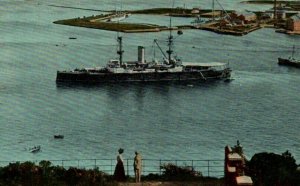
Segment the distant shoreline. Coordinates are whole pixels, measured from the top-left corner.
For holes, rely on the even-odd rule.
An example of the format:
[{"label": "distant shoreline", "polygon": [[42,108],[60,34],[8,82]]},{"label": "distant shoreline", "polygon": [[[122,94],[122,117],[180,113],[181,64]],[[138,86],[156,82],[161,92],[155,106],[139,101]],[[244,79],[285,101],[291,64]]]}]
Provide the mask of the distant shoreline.
[{"label": "distant shoreline", "polygon": [[99,11],[104,12],[111,12],[106,10],[93,9],[87,8],[73,7],[69,6],[55,5],[47,5],[49,6],[61,8],[75,9],[82,10],[96,11],[99,12]]},{"label": "distant shoreline", "polygon": [[[87,8],[82,8],[65,6],[49,5],[54,7],[78,9],[107,12],[107,14],[94,15],[87,17],[59,20],[52,22],[58,24],[81,27],[113,31],[129,33],[154,32],[166,31],[172,29],[172,30],[193,29],[206,30],[221,34],[226,34],[238,36],[242,36],[264,27],[275,27],[275,23],[273,19],[263,20],[259,22],[249,22],[249,23],[240,25],[229,22],[221,25],[220,21],[213,20],[207,21],[202,20],[202,18],[207,18],[218,17],[223,15],[232,13],[235,10],[223,10],[201,9],[188,9],[179,7],[175,8],[152,8],[148,9],[119,11],[113,10],[99,10]],[[186,25],[180,25],[170,28],[168,26],[164,26],[148,23],[133,23],[119,22],[122,20],[130,16],[132,14],[158,15],[176,17],[193,17],[201,22],[195,24],[191,23]],[[273,1],[261,1],[257,0],[255,1],[244,1],[241,3],[262,4],[273,4]],[[296,6],[300,5],[300,2],[292,1],[277,1],[277,4],[284,3],[288,6]],[[262,12],[254,12],[256,16],[260,16]],[[283,32],[287,34],[299,34],[297,33]]]},{"label": "distant shoreline", "polygon": [[[205,9],[201,10],[197,13],[192,13],[193,9],[173,8],[155,8],[151,9],[147,9],[130,11],[123,11],[119,12],[111,11],[106,11],[111,13],[107,14],[103,14],[99,15],[80,18],[81,17],[70,19],[54,21],[53,23],[58,24],[90,28],[106,30],[123,32],[128,33],[153,32],[157,32],[169,30],[171,29],[166,26],[162,26],[148,23],[141,24],[133,23],[127,23],[116,21],[110,21],[113,19],[124,18],[124,19],[132,14],[140,14],[163,15],[177,17],[197,17],[197,16],[209,18],[213,16],[216,12],[220,14],[221,10],[215,10],[215,13],[213,14],[211,9]],[[193,29],[207,30],[215,32],[221,34],[227,34],[240,36],[245,35],[251,32],[260,28],[259,26],[255,25],[248,25],[247,27],[243,27],[235,28],[231,27],[225,28],[220,29],[217,21],[213,21],[208,23],[204,23],[201,25],[191,25],[193,24],[185,25],[181,25],[171,28],[172,30]],[[228,13],[230,13],[234,10],[227,10]]]},{"label": "distant shoreline", "polygon": [[[247,1],[243,1],[240,3],[251,4],[263,4],[272,5],[274,4],[274,0],[251,0]],[[300,2],[298,1],[277,1],[277,4],[300,4]]]}]

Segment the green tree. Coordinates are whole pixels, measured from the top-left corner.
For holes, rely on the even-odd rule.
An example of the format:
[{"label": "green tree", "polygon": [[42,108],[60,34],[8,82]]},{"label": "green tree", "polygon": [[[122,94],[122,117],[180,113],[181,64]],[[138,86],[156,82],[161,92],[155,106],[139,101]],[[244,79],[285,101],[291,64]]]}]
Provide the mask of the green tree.
[{"label": "green tree", "polygon": [[267,186],[272,185],[276,186],[287,185],[295,185],[299,184],[299,179],[297,180],[297,167],[298,167],[295,160],[290,152],[286,151],[281,155],[266,152],[255,154],[249,162],[247,162],[247,168],[248,172],[247,174],[251,176],[253,180],[255,185],[261,185],[261,186],[265,185]]}]

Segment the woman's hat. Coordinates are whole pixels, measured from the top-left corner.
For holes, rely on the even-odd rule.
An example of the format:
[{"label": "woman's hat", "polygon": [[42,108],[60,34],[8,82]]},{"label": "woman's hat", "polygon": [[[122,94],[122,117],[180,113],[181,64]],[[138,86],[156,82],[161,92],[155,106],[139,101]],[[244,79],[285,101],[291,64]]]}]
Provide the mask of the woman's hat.
[{"label": "woman's hat", "polygon": [[118,151],[120,154],[124,152],[124,149],[120,148]]}]

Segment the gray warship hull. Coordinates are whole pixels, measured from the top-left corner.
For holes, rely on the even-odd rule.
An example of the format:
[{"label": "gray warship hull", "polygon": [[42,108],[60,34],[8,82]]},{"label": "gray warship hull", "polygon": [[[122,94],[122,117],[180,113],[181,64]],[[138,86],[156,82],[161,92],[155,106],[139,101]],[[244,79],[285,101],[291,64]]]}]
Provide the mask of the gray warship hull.
[{"label": "gray warship hull", "polygon": [[77,83],[75,82],[82,83],[94,83],[117,82],[148,82],[171,81],[187,81],[204,80],[202,81],[213,79],[225,79],[230,78],[231,72],[232,71],[228,68],[222,70],[216,71],[218,70],[208,70],[200,72],[155,72],[145,73],[141,72],[133,73],[120,73],[98,72],[87,72],[75,71],[71,72],[63,71],[58,71],[56,81],[59,82],[66,82],[73,83],[71,82]]}]

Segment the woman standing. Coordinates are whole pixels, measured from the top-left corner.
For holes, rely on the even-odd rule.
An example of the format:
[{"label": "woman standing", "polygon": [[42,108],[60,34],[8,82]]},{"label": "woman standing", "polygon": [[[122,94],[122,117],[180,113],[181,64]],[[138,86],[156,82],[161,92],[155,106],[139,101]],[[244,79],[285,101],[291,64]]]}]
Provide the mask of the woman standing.
[{"label": "woman standing", "polygon": [[117,162],[114,173],[114,177],[116,181],[125,181],[125,173],[123,161],[122,156],[123,151],[124,153],[124,149],[121,148],[118,150],[119,154],[117,156]]}]

